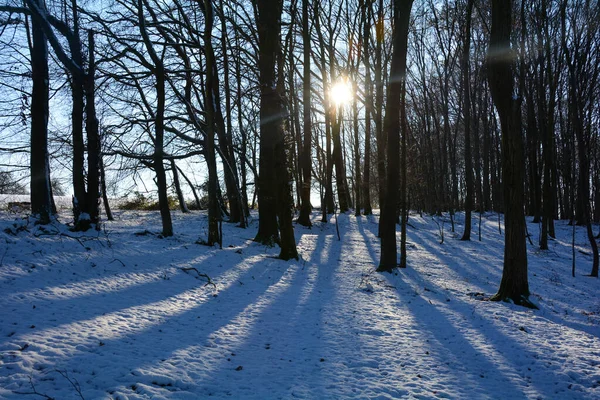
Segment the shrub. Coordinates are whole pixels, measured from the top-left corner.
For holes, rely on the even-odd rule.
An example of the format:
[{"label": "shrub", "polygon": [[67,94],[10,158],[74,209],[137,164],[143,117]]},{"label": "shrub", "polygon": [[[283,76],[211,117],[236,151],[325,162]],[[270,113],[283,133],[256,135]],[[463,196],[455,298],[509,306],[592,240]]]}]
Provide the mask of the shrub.
[{"label": "shrub", "polygon": [[[152,199],[135,190],[133,198],[127,198],[122,201],[119,208],[123,210],[136,210],[155,211],[159,210],[159,204],[158,200]],[[179,203],[175,196],[168,196],[169,209],[174,210],[179,208]]]}]

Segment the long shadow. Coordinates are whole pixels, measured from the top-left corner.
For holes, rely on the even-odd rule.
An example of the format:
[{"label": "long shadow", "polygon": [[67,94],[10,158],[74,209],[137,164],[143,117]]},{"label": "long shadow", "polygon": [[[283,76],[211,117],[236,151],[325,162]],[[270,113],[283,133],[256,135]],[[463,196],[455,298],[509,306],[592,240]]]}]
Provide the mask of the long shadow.
[{"label": "long shadow", "polygon": [[[117,311],[132,308],[146,304],[152,304],[170,298],[174,299],[178,296],[203,284],[191,275],[187,275],[180,271],[174,272],[180,274],[172,277],[164,275],[164,279],[159,276],[166,273],[164,267],[157,267],[152,274],[156,277],[151,281],[127,287],[120,290],[87,294],[73,298],[66,297],[55,299],[32,299],[28,302],[20,304],[11,303],[12,312],[21,315],[30,315],[36,326],[36,331],[67,325],[76,321],[87,320]],[[223,263],[223,253],[214,252],[210,255],[197,261],[193,259],[185,262],[181,261],[178,265],[188,265],[197,267],[201,270],[201,264],[211,265],[215,259]],[[234,259],[227,263],[228,269],[221,272],[219,276],[213,276],[217,284],[221,284],[220,277],[226,277],[228,273],[236,270],[241,262],[240,257],[227,257]],[[41,313],[47,307],[52,307],[53,314],[47,315],[45,320],[35,316],[30,310],[32,302]],[[178,280],[177,291],[175,292],[169,290],[171,279]],[[85,310],[81,308],[81,304],[86,304]],[[21,313],[20,310],[27,310],[27,313]],[[78,283],[71,283],[72,286]]]},{"label": "long shadow", "polygon": [[345,269],[354,268],[353,266],[343,264],[342,256],[344,247],[351,245],[346,239],[349,234],[348,218],[355,218],[344,214],[338,216],[338,223],[340,231],[340,241],[336,238],[320,251],[329,254],[328,261],[321,259],[318,265],[319,271],[319,277],[314,290],[315,295],[311,304],[316,317],[312,327],[312,334],[316,339],[307,357],[310,361],[309,370],[305,372],[305,376],[296,377],[290,390],[294,396],[312,398],[327,398],[327,392],[335,389],[336,379],[330,379],[336,376],[335,361],[338,356],[335,349],[339,346],[338,341],[347,333],[344,328],[350,315],[340,316],[341,306],[335,303],[335,299],[340,299],[339,293],[343,282],[338,275],[345,274]]},{"label": "long shadow", "polygon": [[[452,252],[447,252],[434,254],[439,262],[462,277],[469,277],[468,281],[471,285],[481,280],[482,276],[476,270],[467,268],[466,265],[472,264],[474,260],[478,267],[482,267],[491,278],[487,283],[479,282],[485,285],[485,293],[493,294],[499,285],[502,273],[502,266],[503,254],[497,255],[500,252],[492,253],[493,259],[497,261],[495,264],[486,263],[487,259],[481,260],[481,255],[475,255],[465,251],[465,247],[471,246],[476,247],[477,243],[460,242],[453,245]],[[564,325],[581,332],[595,336],[598,336],[598,329],[584,324],[569,320],[564,319],[559,316],[548,313],[542,315],[538,312],[538,317],[555,323]],[[436,287],[441,290],[447,289],[440,285],[438,280],[434,276],[428,279],[428,287]],[[429,267],[425,267],[421,270],[427,271]],[[467,295],[466,291],[459,294]],[[422,243],[426,240],[421,237]]]},{"label": "long shadow", "polygon": [[[425,249],[440,266],[444,266],[454,271],[461,276],[467,278],[469,282],[475,282],[481,279],[482,274],[487,275],[491,281],[499,281],[502,274],[489,263],[496,258],[493,251],[488,248],[482,249],[482,251],[476,254],[465,251],[465,245],[471,249],[478,247],[486,247],[478,244],[462,242],[439,245],[433,238],[429,238],[429,232],[417,231],[412,231],[409,238],[417,245]],[[479,270],[465,267],[467,264],[472,265],[476,264]],[[429,265],[423,269],[425,270],[433,266]],[[407,255],[410,257],[410,248]],[[441,247],[446,245],[446,249]]]},{"label": "long shadow", "polygon": [[[137,367],[147,364],[152,364],[167,360],[177,351],[203,343],[207,346],[215,345],[215,340],[209,340],[209,336],[220,329],[254,303],[266,292],[273,283],[281,280],[288,268],[286,263],[274,259],[265,267],[265,262],[255,264],[247,270],[242,278],[247,281],[252,280],[252,275],[258,275],[268,270],[269,277],[264,279],[267,283],[247,292],[245,296],[238,293],[244,290],[244,285],[233,285],[219,293],[218,297],[208,297],[198,303],[175,315],[159,315],[153,323],[140,329],[130,330],[126,328],[118,337],[104,336],[102,331],[92,330],[80,333],[90,339],[88,343],[80,345],[70,353],[65,349],[58,348],[57,351],[64,352],[57,360],[48,360],[57,363],[50,366],[54,369],[63,369],[76,372],[84,365],[94,368],[107,368],[114,369],[114,376],[107,379],[119,382],[128,382],[135,385],[136,381],[143,372]],[[122,326],[136,323],[137,315],[126,315],[114,323]],[[97,381],[86,382],[90,386],[102,387],[104,377]],[[66,337],[75,332],[62,331]],[[212,318],[212,314],[219,317]],[[280,264],[274,267],[274,263]]]},{"label": "long shadow", "polygon": [[[180,290],[176,293],[168,294],[163,291],[148,293],[145,289],[142,297],[134,298],[125,297],[118,299],[111,297],[106,305],[97,304],[102,307],[106,306],[107,312],[90,319],[86,309],[80,310],[79,315],[83,314],[84,318],[76,319],[77,315],[67,317],[58,315],[57,325],[49,327],[37,326],[35,330],[22,334],[15,335],[8,340],[12,341],[34,340],[43,340],[47,335],[64,337],[65,332],[76,330],[78,339],[82,341],[83,345],[93,341],[89,336],[97,335],[96,340],[105,342],[115,335],[119,337],[140,334],[169,320],[171,314],[184,310],[181,315],[192,312],[196,303],[198,307],[205,304],[212,298],[210,289],[203,287],[204,283],[187,276],[183,277],[185,286],[184,290]],[[236,286],[238,281],[249,279],[255,274],[256,265],[237,272],[228,269],[223,275],[231,274],[230,283],[222,293],[226,293]],[[65,336],[61,341],[68,340]],[[75,322],[65,323],[66,320]],[[165,286],[170,283],[164,282]]]},{"label": "long shadow", "polygon": [[[200,371],[197,377],[198,396],[230,396],[234,398],[246,398],[249,394],[266,393],[271,397],[288,398],[298,395],[295,387],[298,380],[305,383],[310,382],[314,377],[315,370],[308,367],[307,360],[312,359],[312,364],[317,366],[320,357],[315,352],[314,344],[319,340],[319,324],[315,322],[320,314],[314,299],[319,298],[320,266],[310,263],[303,266],[296,264],[292,267],[295,275],[282,291],[266,306],[253,315],[248,328],[237,342],[226,349],[236,356],[222,357],[213,364],[208,371]],[[244,370],[236,371],[237,366],[242,366]],[[291,376],[295,377],[293,381],[289,381]],[[157,370],[161,369],[160,365],[156,365]]]},{"label": "long shadow", "polygon": [[[493,398],[522,398],[526,397],[525,393],[513,385],[505,370],[500,369],[498,364],[491,361],[480,349],[476,349],[471,342],[466,339],[463,332],[459,331],[444,313],[440,312],[436,306],[427,301],[420,295],[412,295],[410,299],[410,303],[404,306],[414,318],[418,329],[422,332],[428,332],[430,337],[434,338],[436,342],[429,341],[430,347],[429,354],[436,355],[442,361],[452,360],[448,366],[454,376],[454,387],[464,391],[461,396],[472,395]],[[411,283],[422,288],[426,284],[417,274],[401,271],[402,280],[407,283]],[[497,385],[490,385],[486,378],[498,376],[502,377],[500,383],[503,389],[502,395],[492,390]],[[401,286],[397,291],[400,298],[407,298],[411,290],[403,291]],[[474,369],[473,362],[477,363]]]},{"label": "long shadow", "polygon": [[366,245],[369,255],[374,265],[378,265],[378,254],[374,248],[372,243],[376,242],[376,234],[372,231],[377,228],[377,224],[369,220],[364,220],[361,218],[357,218],[357,225],[359,233],[363,236],[365,245]]},{"label": "long shadow", "polygon": [[[489,388],[482,379],[497,369],[493,363],[483,357],[484,353],[474,347],[462,335],[457,329],[453,327],[443,313],[439,312],[422,298],[418,296],[413,300],[409,301],[410,305],[403,304],[416,319],[419,326],[425,326],[439,344],[438,348],[432,349],[438,354],[443,354],[440,359],[453,359],[455,364],[460,366],[465,358],[471,359],[481,357],[484,361],[479,363],[481,371],[474,371],[466,370],[466,375],[453,374],[457,377],[451,381],[459,380],[454,384],[459,387],[463,386],[472,387],[482,396],[494,398],[500,395]],[[512,386],[507,392],[503,392],[502,397],[523,397],[525,394]],[[428,248],[432,244],[427,244],[425,239],[421,237],[422,233],[413,228],[411,238],[417,236],[424,248]],[[423,288],[433,286],[421,279],[419,283],[413,282],[413,286]],[[453,259],[451,263],[445,262],[441,256],[437,258],[441,264],[445,264],[452,269],[457,262]],[[366,240],[367,236],[359,223],[359,230],[367,243],[373,240]],[[450,342],[450,347],[446,343],[450,337],[455,343]],[[432,313],[428,311],[433,308],[436,312]],[[406,272],[402,272],[403,276],[406,276]],[[509,378],[505,379],[510,384]]]},{"label": "long shadow", "polygon": [[[395,314],[390,307],[380,309],[375,304],[365,307],[364,305],[372,301],[371,295],[355,288],[340,287],[341,279],[336,279],[337,284],[330,287],[336,302],[329,305],[323,314],[323,330],[321,335],[324,346],[320,354],[326,360],[320,369],[322,373],[316,375],[320,379],[313,379],[310,386],[300,386],[299,397],[322,398],[332,391],[342,397],[368,398],[374,396],[397,398],[406,397],[415,393],[412,382],[408,382],[409,378],[404,371],[399,373],[398,365],[407,361],[399,351],[390,331],[384,328],[395,321]],[[351,254],[352,241],[345,240],[338,251]],[[415,357],[423,357],[424,355],[414,353],[415,343],[402,344]],[[461,384],[464,377],[448,378],[448,385]],[[337,274],[348,274],[349,265],[339,265]],[[358,237],[369,238],[369,232],[358,227]],[[404,319],[402,324],[396,321],[396,329],[406,332]],[[383,357],[377,355],[383,351],[390,352],[398,357],[387,354]],[[426,386],[420,395],[427,393],[431,396],[431,391]],[[397,336],[397,340],[412,341],[407,337]],[[364,384],[365,377],[371,380],[369,385]],[[431,385],[424,379],[419,382],[425,385]],[[365,247],[374,239],[365,240]],[[415,329],[411,334],[417,335],[419,330]],[[385,363],[393,358],[396,363]],[[492,392],[485,392],[490,398]],[[352,349],[348,358],[348,349]],[[440,380],[438,375],[435,380]]]},{"label": "long shadow", "polygon": [[[166,239],[158,239],[153,236],[132,238],[132,234],[121,231],[109,234],[111,239],[91,233],[84,234],[67,232],[70,236],[88,238],[94,240],[82,242],[89,250],[85,249],[74,244],[75,240],[66,238],[58,239],[54,237],[50,239],[43,237],[35,239],[52,246],[51,251],[46,253],[44,246],[39,248],[31,238],[20,238],[24,240],[32,240],[26,244],[27,250],[35,250],[31,254],[12,255],[15,265],[22,264],[18,269],[25,272],[13,275],[15,279],[23,278],[29,281],[27,287],[30,292],[47,288],[46,280],[42,278],[45,273],[49,273],[53,277],[60,276],[68,284],[74,285],[92,276],[104,276],[107,271],[119,272],[124,271],[132,271],[139,272],[168,267],[163,263],[176,263],[190,260],[185,256],[197,257],[199,252],[194,253],[193,248],[201,248],[193,243],[195,239],[182,240],[183,236]],[[161,261],[163,265],[155,265]],[[154,265],[149,268],[145,264]],[[63,241],[69,245],[62,245]],[[137,232],[142,228],[138,227]]]},{"label": "long shadow", "polygon": [[[534,348],[542,350],[536,352],[521,344],[515,337],[511,337],[499,329],[485,313],[480,316],[486,322],[480,327],[471,322],[471,329],[478,332],[480,339],[481,347],[491,346],[495,353],[494,360],[503,359],[504,377],[508,373],[512,376],[511,380],[518,380],[522,382],[522,386],[533,389],[536,395],[540,395],[544,398],[555,398],[560,395],[558,390],[565,391],[566,387],[553,390],[552,383],[557,384],[564,375],[561,371],[549,371],[545,364],[552,359],[546,356],[556,350],[545,343],[536,343]],[[429,303],[422,295],[414,297],[420,307],[411,306],[410,310],[414,316],[428,325],[427,329],[440,339],[450,330],[459,343],[455,347],[455,353],[460,349],[464,348],[468,341],[461,333],[457,331],[439,308],[441,306]],[[458,298],[454,298],[449,304],[442,299],[438,299],[440,304],[446,305],[456,315],[456,319],[462,323],[473,320],[472,304]],[[425,281],[419,274],[403,274],[403,280],[419,287],[429,286],[432,282]],[[540,367],[546,368],[543,372],[538,374],[547,377],[546,382],[535,382],[531,376],[527,376],[529,370],[539,372]],[[484,362],[486,371],[492,371],[489,367],[491,360]],[[533,396],[528,390],[528,393],[522,393],[519,397]],[[429,296],[433,298],[438,297],[435,291]],[[470,351],[478,351],[469,343]],[[507,355],[514,355],[517,359],[509,359]],[[506,395],[505,398],[514,398],[514,395]],[[441,321],[440,327],[435,326]],[[432,319],[431,314],[435,315]],[[530,363],[531,367],[526,366]],[[496,371],[500,372],[496,367]]]}]

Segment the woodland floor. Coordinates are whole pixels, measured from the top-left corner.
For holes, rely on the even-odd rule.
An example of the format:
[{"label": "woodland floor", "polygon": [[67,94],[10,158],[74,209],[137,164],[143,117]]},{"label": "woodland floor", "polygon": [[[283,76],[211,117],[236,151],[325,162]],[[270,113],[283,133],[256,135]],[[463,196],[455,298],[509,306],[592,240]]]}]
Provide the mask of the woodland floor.
[{"label": "woodland floor", "polygon": [[[557,221],[557,239],[550,242],[551,250],[543,252],[528,243],[531,298],[541,310],[531,310],[510,304],[481,301],[496,291],[502,273],[503,236],[499,234],[496,214],[483,217],[482,242],[477,240],[478,218],[473,219],[473,242],[461,242],[462,222],[452,234],[448,220],[444,224],[445,241],[441,245],[439,227],[431,216],[411,215],[408,236],[408,268],[392,274],[373,273],[378,261],[377,217],[338,216],[341,241],[337,236],[334,221],[323,225],[315,212],[313,229],[296,226],[296,237],[302,260],[285,262],[275,258],[279,250],[253,243],[257,217],[246,230],[224,223],[224,249],[210,248],[194,243],[206,235],[206,215],[173,213],[175,237],[161,240],[158,212],[116,212],[117,221],[107,223],[101,232],[74,233],[58,222],[44,229],[33,225],[16,214],[2,211],[0,219],[0,398],[113,399],[190,399],[209,398],[262,399],[416,398],[509,399],[599,399],[600,391],[600,281],[586,276],[591,269],[591,259],[583,228],[576,228],[577,277],[571,277],[571,226]],[[535,244],[540,227],[530,223],[528,227]],[[196,273],[208,274],[215,286]],[[60,221],[67,221],[70,213],[64,212]]]}]

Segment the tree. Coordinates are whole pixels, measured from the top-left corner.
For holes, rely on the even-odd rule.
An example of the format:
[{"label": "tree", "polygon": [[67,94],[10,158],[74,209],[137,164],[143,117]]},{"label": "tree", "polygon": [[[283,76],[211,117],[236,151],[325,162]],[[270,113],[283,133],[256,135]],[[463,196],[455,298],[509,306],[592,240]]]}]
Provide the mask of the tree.
[{"label": "tree", "polygon": [[[598,246],[592,230],[589,199],[590,195],[590,162],[588,153],[591,146],[591,127],[589,115],[593,113],[593,101],[594,95],[589,93],[600,79],[600,68],[596,61],[589,62],[588,55],[592,53],[594,35],[598,29],[592,28],[593,23],[589,24],[590,28],[584,33],[575,29],[571,40],[575,43],[572,49],[567,46],[566,25],[567,1],[561,3],[562,43],[568,69],[567,73],[568,77],[569,103],[568,108],[572,129],[577,142],[579,163],[578,196],[578,207],[580,211],[578,223],[586,226],[586,231],[593,255],[593,262],[591,276],[598,277],[599,273],[599,259]],[[573,12],[582,12],[596,23],[600,10],[594,10],[586,9],[590,4],[577,4]]]},{"label": "tree", "polygon": [[154,143],[153,166],[156,175],[156,179],[158,190],[159,203],[162,225],[162,233],[164,237],[173,236],[173,230],[171,217],[168,202],[166,175],[164,165],[165,106],[166,96],[165,86],[166,82],[166,73],[163,58],[159,57],[155,50],[152,42],[146,28],[147,25],[144,14],[145,8],[153,16],[153,20],[157,21],[149,5],[147,0],[138,0],[137,6],[139,30],[146,49],[154,65],[152,69],[155,81],[156,101],[156,108],[154,116]]},{"label": "tree", "polygon": [[[405,117],[401,118],[401,113],[405,113],[405,87],[408,37],[410,16],[412,5],[412,0],[394,0],[393,5],[394,26],[392,58],[385,119],[384,130],[387,134],[387,157],[386,188],[380,220],[381,256],[378,271],[383,272],[390,272],[397,266],[396,219],[398,192],[398,179],[400,168],[398,157],[400,150],[400,142],[399,138],[401,126],[400,118],[404,121]],[[403,128],[403,134],[405,138],[407,129]],[[404,221],[404,213],[401,217]]]},{"label": "tree", "polygon": [[311,205],[310,201],[311,183],[312,157],[311,118],[311,72],[310,53],[311,47],[309,25],[309,0],[302,0],[302,27],[303,49],[303,127],[304,131],[302,155],[301,160],[302,177],[301,200],[301,207],[300,214],[297,220],[299,224],[309,227],[313,224],[310,222]]},{"label": "tree", "polygon": [[[71,76],[72,110],[71,114],[73,153],[73,194],[74,230],[86,230],[94,223],[98,229],[99,215],[100,166],[100,143],[95,105],[95,62],[94,53],[95,49],[93,30],[88,33],[89,54],[87,75],[84,69],[78,6],[76,0],[71,0],[71,7],[73,24],[72,28],[66,23],[56,18],[42,8],[37,6],[32,0],[28,0],[29,8],[44,31],[61,63]],[[85,185],[86,178],[84,165],[85,149],[83,134],[84,110],[86,116],[87,150],[88,156],[87,191]],[[53,32],[54,27],[68,40],[70,55],[66,53]]]},{"label": "tree", "polygon": [[499,116],[502,133],[502,166],[505,221],[505,241],[503,273],[499,291],[490,299],[494,301],[511,301],[519,305],[536,308],[529,300],[529,292],[527,270],[526,230],[524,211],[523,172],[524,167],[521,122],[518,118],[519,101],[513,97],[514,84],[513,67],[514,54],[510,44],[512,21],[512,0],[492,0],[492,23],[487,57],[488,77],[492,98]]},{"label": "tree", "polygon": [[8,171],[0,171],[0,194],[19,194],[21,195],[28,194],[27,188],[19,180],[15,178],[12,172]]},{"label": "tree", "polygon": [[372,206],[370,193],[371,179],[371,175],[370,171],[371,165],[371,128],[372,106],[373,101],[372,92],[371,73],[370,50],[371,10],[370,4],[366,1],[361,1],[362,5],[361,9],[363,25],[363,43],[364,53],[363,60],[365,68],[365,95],[364,99],[365,115],[365,137],[364,141],[365,145],[364,154],[363,194],[364,212],[365,215],[372,215]]},{"label": "tree", "polygon": [[49,95],[48,48],[47,39],[42,26],[42,19],[46,13],[45,4],[40,0],[32,0],[31,5],[39,10],[38,17],[34,17],[32,22],[32,38],[31,57],[32,79],[33,85],[31,107],[31,150],[30,154],[31,172],[31,184],[30,188],[32,213],[39,216],[39,222],[43,224],[49,223],[52,212],[52,207],[48,145]]},{"label": "tree", "polygon": [[[259,231],[255,240],[264,243],[270,243],[279,242],[281,248],[279,257],[285,260],[293,258],[298,259],[292,222],[292,200],[290,192],[283,123],[284,111],[282,93],[282,69],[280,51],[280,39],[282,4],[282,0],[271,1],[267,0],[255,0],[257,14],[256,21],[258,28],[259,50],[259,78],[261,94],[260,109],[261,134],[260,141],[259,220]],[[277,226],[277,218],[281,235],[280,240]]]},{"label": "tree", "polygon": [[220,238],[218,224],[220,217],[217,200],[218,182],[215,154],[215,147],[214,143],[215,131],[215,105],[213,99],[213,75],[214,71],[213,66],[213,59],[214,55],[212,45],[213,11],[211,0],[204,0],[204,7],[205,20],[204,41],[207,68],[206,77],[206,106],[207,110],[206,117],[206,135],[204,153],[207,163],[209,175],[208,182],[208,230],[207,245],[212,246],[216,243],[220,243]]},{"label": "tree", "polygon": [[465,130],[464,132],[465,140],[464,144],[465,148],[464,156],[465,160],[465,183],[466,187],[465,208],[465,225],[463,235],[461,239],[466,241],[470,240],[471,228],[471,214],[473,203],[473,178],[471,148],[471,107],[469,63],[470,57],[471,17],[474,0],[467,0],[466,18],[465,27],[465,35],[462,53],[462,64],[463,84],[464,97],[463,114]]}]

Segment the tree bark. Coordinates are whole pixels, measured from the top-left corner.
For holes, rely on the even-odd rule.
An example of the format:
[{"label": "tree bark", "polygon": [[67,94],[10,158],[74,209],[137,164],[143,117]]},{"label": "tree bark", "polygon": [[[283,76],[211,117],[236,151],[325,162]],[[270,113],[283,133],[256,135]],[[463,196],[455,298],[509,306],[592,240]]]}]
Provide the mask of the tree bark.
[{"label": "tree bark", "polygon": [[523,173],[524,165],[521,126],[517,111],[520,104],[513,96],[514,78],[512,68],[515,56],[510,46],[510,40],[512,21],[512,0],[492,0],[492,23],[489,48],[487,56],[488,78],[493,101],[499,114],[502,133],[502,166],[505,221],[505,243],[503,273],[499,291],[490,299],[494,301],[511,301],[516,304],[536,308],[529,300],[529,292],[527,270],[526,230],[524,211]]},{"label": "tree bark", "polygon": [[470,84],[470,55],[471,17],[474,0],[468,0],[467,4],[465,28],[465,37],[462,52],[463,92],[464,90],[463,105],[464,131],[464,143],[465,149],[464,153],[465,161],[465,183],[466,187],[465,208],[465,219],[464,232],[461,240],[470,241],[471,231],[473,200],[473,175],[471,151],[471,107]]},{"label": "tree bark", "polygon": [[309,25],[309,0],[302,0],[302,27],[303,49],[303,126],[304,133],[301,159],[302,180],[301,197],[301,207],[299,216],[297,222],[301,225],[311,227],[310,215],[312,210],[310,201],[311,183],[312,155],[311,136],[311,97],[310,92],[311,88],[310,67],[310,53],[311,49]]},{"label": "tree bark", "polygon": [[[260,115],[261,125],[260,150],[261,154],[260,161],[261,184],[259,192],[259,232],[255,240],[268,243],[279,241],[275,212],[278,218],[281,235],[280,244],[281,248],[279,257],[285,260],[292,258],[298,259],[292,222],[292,211],[293,203],[291,197],[285,149],[283,122],[284,111],[282,93],[283,86],[282,77],[283,67],[281,62],[280,39],[282,0],[271,1],[265,0],[256,0],[258,14],[256,19],[258,27],[259,39],[259,75],[261,94]],[[268,181],[265,175],[274,179]]]},{"label": "tree bark", "polygon": [[204,41],[206,61],[206,120],[207,124],[205,140],[204,154],[208,170],[208,228],[207,245],[212,246],[219,242],[222,246],[219,230],[219,222],[221,219],[221,213],[219,209],[218,193],[219,191],[217,169],[216,165],[215,132],[215,105],[212,97],[214,81],[212,64],[214,57],[211,38],[214,19],[211,0],[204,0],[205,14],[205,20]]},{"label": "tree bark", "polygon": [[[90,228],[90,218],[79,219],[82,213],[88,213],[86,202],[87,202],[87,194],[85,184],[85,169],[84,165],[85,155],[85,148],[83,132],[84,106],[84,75],[80,72],[71,71],[72,109],[71,117],[72,129],[73,151],[72,176],[73,190],[74,194],[73,201],[74,229],[84,231]],[[78,14],[76,1],[71,1],[73,17],[73,34],[69,44],[72,59],[78,66],[83,66],[83,58],[81,53],[81,49]]]},{"label": "tree bark", "polygon": [[[400,120],[402,108],[405,107],[404,98],[407,56],[407,46],[410,16],[412,5],[412,0],[394,0],[394,29],[392,46],[391,77],[389,84],[384,129],[387,133],[387,185],[380,223],[381,249],[381,257],[377,271],[384,272],[390,272],[397,267],[396,219],[397,212],[399,164],[398,156],[400,152]],[[403,116],[403,126],[406,121]]]},{"label": "tree bark", "polygon": [[165,100],[166,96],[165,89],[165,81],[166,77],[163,63],[156,53],[152,43],[146,30],[146,23],[144,17],[144,3],[148,8],[148,4],[146,0],[138,0],[138,16],[139,29],[146,48],[154,64],[153,73],[155,79],[156,101],[156,109],[154,117],[154,129],[155,133],[154,142],[153,166],[156,174],[156,182],[158,191],[159,207],[162,224],[162,236],[167,237],[174,235],[168,201],[166,175],[164,165],[164,126]]},{"label": "tree bark", "polygon": [[100,158],[100,172],[101,186],[101,190],[105,212],[106,214],[107,220],[112,221],[114,220],[113,214],[110,206],[107,191],[107,187],[105,170],[102,155]]},{"label": "tree bark", "polygon": [[375,70],[375,120],[376,130],[377,152],[377,166],[379,197],[379,206],[382,210],[385,196],[386,168],[385,160],[386,152],[386,134],[383,127],[383,88],[382,69],[383,71],[382,57],[384,37],[384,11],[383,0],[379,0],[377,15],[376,28]]},{"label": "tree bark", "polygon": [[372,208],[370,192],[371,190],[371,176],[370,172],[371,164],[371,129],[372,97],[371,69],[370,58],[370,49],[369,45],[371,25],[371,6],[364,0],[362,9],[363,17],[363,44],[364,52],[365,80],[365,149],[364,158],[363,181],[363,193],[364,215],[372,215]]},{"label": "tree bark", "polygon": [[189,213],[189,210],[186,204],[181,187],[178,173],[178,169],[174,159],[170,159],[171,170],[173,177],[173,181],[178,200],[180,207],[181,213]]},{"label": "tree bark", "polygon": [[99,210],[100,188],[100,168],[101,148],[99,132],[99,123],[96,115],[95,102],[95,60],[94,55],[95,49],[94,34],[93,30],[88,30],[89,59],[88,64],[88,72],[85,77],[86,81],[86,129],[88,157],[87,196],[86,204],[91,223],[96,225],[96,229],[99,229],[99,219],[100,215]]},{"label": "tree bark", "polygon": [[[49,165],[48,142],[49,96],[48,46],[46,37],[39,21],[34,17],[32,21],[32,38],[33,46],[31,50],[32,85],[31,118],[31,151],[30,156],[31,178],[30,189],[32,214],[37,215],[41,224],[49,224],[52,211],[52,203],[50,187],[50,170]],[[46,8],[42,0],[35,0],[39,9],[45,12]]]}]

